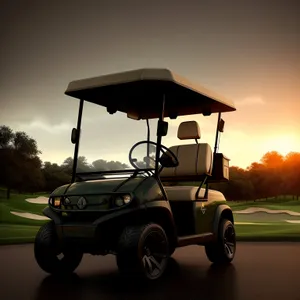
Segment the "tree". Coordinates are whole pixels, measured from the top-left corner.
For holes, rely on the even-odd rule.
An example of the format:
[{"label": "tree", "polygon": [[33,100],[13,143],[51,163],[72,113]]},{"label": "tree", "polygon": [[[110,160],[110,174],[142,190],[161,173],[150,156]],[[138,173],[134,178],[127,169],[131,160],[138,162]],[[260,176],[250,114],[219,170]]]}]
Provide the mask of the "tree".
[{"label": "tree", "polygon": [[130,167],[126,164],[122,163],[118,161],[107,161],[102,159],[98,159],[98,160],[93,161],[92,165],[93,171],[101,171],[116,170],[120,170],[125,169]]},{"label": "tree", "polygon": [[227,187],[224,191],[224,193],[225,197],[229,200],[235,201],[240,200],[251,200],[255,199],[255,190],[251,181],[246,179],[236,179],[234,180],[230,180],[228,183]]},{"label": "tree", "polygon": [[16,185],[14,188],[20,193],[25,192],[29,192],[33,193],[37,191],[41,191],[44,188],[45,184],[45,179],[41,170],[42,164],[42,162],[39,157],[33,157],[29,158],[27,157],[23,157],[22,160],[22,170],[21,172],[22,176],[20,176],[20,180]]},{"label": "tree", "polygon": [[268,186],[266,182],[267,170],[266,166],[262,164],[256,162],[252,164],[247,168],[247,172],[250,180],[255,190],[255,199],[262,198],[267,198],[268,196],[267,190]]},{"label": "tree", "polygon": [[241,200],[250,200],[255,199],[255,190],[253,185],[249,178],[249,175],[247,171],[238,167],[234,166],[230,168],[230,178],[229,182],[221,183],[215,183],[210,185],[211,188],[221,191],[225,195],[226,199],[234,201]]},{"label": "tree", "polygon": [[7,149],[12,148],[12,142],[14,138],[14,134],[11,128],[7,127],[9,126],[0,126],[0,149]]},{"label": "tree", "polygon": [[248,175],[246,170],[239,167],[233,166],[231,167],[230,168],[230,180],[235,180],[248,179]]},{"label": "tree", "polygon": [[[108,161],[101,159],[96,160],[91,163],[93,164],[89,164],[85,156],[79,156],[78,159],[77,164],[77,168],[76,172],[102,171],[113,170],[120,170],[124,169],[129,168],[127,164],[122,163],[118,161]],[[66,158],[61,166],[62,170],[67,174],[70,175],[72,174],[73,164],[73,158],[71,157],[67,157],[69,158]]]},{"label": "tree", "polygon": [[0,158],[1,164],[0,183],[4,185],[7,189],[7,198],[10,198],[10,191],[14,188],[19,190],[30,191],[37,187],[41,188],[43,181],[41,173],[41,161],[37,155],[41,153],[38,149],[36,141],[24,132],[13,132],[13,130],[7,126],[0,126]]},{"label": "tree", "polygon": [[286,155],[282,170],[282,173],[284,177],[283,191],[284,189],[285,194],[296,195],[298,200],[300,193],[300,153],[292,152],[291,152]]},{"label": "tree", "polygon": [[261,163],[267,168],[272,169],[278,169],[282,167],[284,161],[284,157],[282,155],[275,151],[273,151],[265,153],[261,159]]},{"label": "tree", "polygon": [[44,177],[45,183],[45,190],[48,191],[52,191],[59,186],[69,183],[71,180],[71,175],[67,174],[62,167],[55,163],[53,164],[50,162],[45,162],[43,166],[42,171]]},{"label": "tree", "polygon": [[[91,166],[89,165],[85,156],[79,156],[77,162],[77,167],[76,172],[86,172],[91,171]],[[72,173],[73,167],[73,161],[74,161],[72,157],[67,157],[69,158],[66,158],[61,166],[65,173],[69,175],[73,174]]]},{"label": "tree", "polygon": [[282,170],[284,162],[284,158],[282,155],[275,151],[270,151],[272,152],[267,152],[262,158],[261,160],[262,164],[266,167],[265,174],[264,183],[265,181],[265,186],[267,187],[265,192],[268,197],[275,197],[279,196],[282,191],[282,187],[284,178],[283,177]]},{"label": "tree", "polygon": [[29,137],[25,132],[17,132],[14,134],[13,141],[13,147],[15,151],[16,149],[16,153],[23,155],[29,158],[34,158],[38,156],[38,154],[41,154],[41,151],[38,150],[37,143],[34,139]]}]

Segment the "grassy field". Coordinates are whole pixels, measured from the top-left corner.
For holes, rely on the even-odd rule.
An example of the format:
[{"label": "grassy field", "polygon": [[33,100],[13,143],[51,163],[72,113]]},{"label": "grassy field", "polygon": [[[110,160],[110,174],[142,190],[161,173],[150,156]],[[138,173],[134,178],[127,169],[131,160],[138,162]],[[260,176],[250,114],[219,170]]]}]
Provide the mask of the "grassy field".
[{"label": "grassy field", "polygon": [[[272,210],[285,210],[300,213],[300,200],[295,200],[291,197],[283,197],[276,199],[271,199],[258,201],[236,202],[227,202],[233,211],[236,224],[236,230],[238,239],[247,241],[300,241],[300,220],[300,216],[294,216],[284,213],[271,214],[264,212],[257,212],[250,214],[239,214],[238,211],[240,211],[251,208],[260,208]],[[286,221],[298,222],[298,223],[290,223]]]},{"label": "grassy field", "polygon": [[[284,213],[271,214],[264,212],[259,212],[243,214],[237,212],[253,207],[275,210],[286,210],[300,213],[300,202],[291,198],[281,198],[279,199],[268,199],[267,201],[243,202],[228,202],[229,206],[233,209],[236,226],[237,236],[238,240],[255,241],[300,241],[300,220],[300,216],[294,216]],[[11,214],[11,211],[23,213],[31,213],[41,215],[45,204],[36,204],[25,201],[28,198],[34,198],[40,196],[49,196],[45,194],[39,195],[24,195],[12,194],[9,200],[0,198],[0,244],[6,244],[32,242],[39,228],[45,221],[29,219]],[[290,223],[286,221],[298,222],[298,223]]]},{"label": "grassy field", "polygon": [[40,227],[35,225],[31,225],[5,224],[0,224],[0,245],[9,244],[29,243],[33,242],[35,236]]},{"label": "grassy field", "polygon": [[17,243],[32,242],[39,228],[45,221],[29,219],[14,215],[10,213],[11,211],[23,213],[27,212],[35,214],[42,215],[42,210],[47,206],[44,204],[35,204],[25,201],[25,199],[30,198],[34,198],[40,196],[47,196],[46,194],[36,195],[26,195],[12,194],[9,200],[3,199],[5,198],[0,198],[0,244],[12,244]]},{"label": "grassy field", "polygon": [[294,201],[292,197],[281,197],[277,199],[271,198],[267,200],[263,199],[264,200],[250,201],[228,202],[234,211],[235,210],[241,210],[245,209],[249,207],[261,207],[270,209],[281,210],[289,210],[297,212],[300,212],[300,200],[295,200]]},{"label": "grassy field", "polygon": [[46,195],[24,195],[12,194],[9,200],[4,199],[0,199],[0,223],[8,224],[29,225],[38,225],[43,224],[43,222],[19,217],[14,215],[10,213],[10,211],[21,212],[25,212],[42,215],[42,210],[47,206],[44,204],[35,204],[25,201],[25,199],[30,198],[34,198],[40,196],[48,196]]}]

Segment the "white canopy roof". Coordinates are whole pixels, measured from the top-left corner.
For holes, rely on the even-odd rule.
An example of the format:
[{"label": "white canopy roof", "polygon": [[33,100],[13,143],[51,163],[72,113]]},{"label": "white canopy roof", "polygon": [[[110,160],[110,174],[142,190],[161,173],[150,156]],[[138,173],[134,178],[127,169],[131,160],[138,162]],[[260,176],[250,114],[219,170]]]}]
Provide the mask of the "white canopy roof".
[{"label": "white canopy roof", "polygon": [[165,97],[165,117],[174,117],[182,115],[198,114],[201,113],[207,114],[219,112],[224,112],[235,111],[236,109],[231,101],[199,85],[194,84],[167,69],[141,69],[107,75],[74,81],[70,82],[65,93],[67,95],[80,99],[95,103],[99,105],[107,107],[109,112],[121,111],[128,114],[128,116],[139,119],[150,119],[159,117],[162,106],[163,97]]}]

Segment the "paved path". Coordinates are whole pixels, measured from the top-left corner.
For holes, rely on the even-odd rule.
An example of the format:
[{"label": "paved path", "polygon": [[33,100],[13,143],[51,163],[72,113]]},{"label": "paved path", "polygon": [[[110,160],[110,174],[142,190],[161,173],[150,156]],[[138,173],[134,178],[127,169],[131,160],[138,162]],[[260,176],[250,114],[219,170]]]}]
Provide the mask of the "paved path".
[{"label": "paved path", "polygon": [[178,249],[174,254],[166,277],[157,283],[149,284],[145,286],[122,279],[118,273],[114,257],[109,255],[105,257],[85,255],[84,259],[73,277],[64,281],[59,281],[40,270],[33,258],[33,245],[0,246],[0,300],[6,300],[17,299],[28,300],[91,299],[103,300],[110,299],[137,299],[142,300],[151,299],[194,300],[199,299],[208,300],[212,299],[223,300],[228,299],[278,300],[276,299],[300,300],[300,243],[239,243],[235,261],[231,266],[223,270],[212,268],[205,255],[204,248],[195,246]]}]

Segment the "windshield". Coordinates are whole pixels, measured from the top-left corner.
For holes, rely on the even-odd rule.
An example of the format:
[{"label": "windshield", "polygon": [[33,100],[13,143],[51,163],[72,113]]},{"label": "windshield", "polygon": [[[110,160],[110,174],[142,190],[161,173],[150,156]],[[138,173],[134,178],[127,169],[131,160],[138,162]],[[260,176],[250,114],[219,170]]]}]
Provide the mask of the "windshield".
[{"label": "windshield", "polygon": [[[105,108],[88,102],[84,102],[81,129],[81,133],[77,167],[76,172],[93,172],[131,169],[138,168],[142,169],[155,167],[155,158],[156,146],[152,144],[147,147],[148,143],[144,143],[136,146],[131,153],[131,159],[129,159],[130,151],[135,144],[141,141],[147,141],[147,125],[146,120],[137,121],[128,118],[126,114],[118,112],[112,115],[108,114]],[[149,120],[150,134],[150,140],[156,143],[156,136],[157,120]],[[149,150],[150,159],[146,159]]]},{"label": "windshield", "polygon": [[[135,144],[142,141],[147,141],[147,125],[146,120],[133,120],[128,118],[126,114],[119,112],[112,114],[108,114],[106,108],[88,102],[84,102],[79,150],[78,156],[77,173],[82,172],[88,172],[111,171],[117,170],[155,168],[156,137],[157,127],[157,119],[149,120],[150,134],[150,139],[154,144],[151,143],[148,148],[147,143],[138,144],[132,149]],[[168,135],[162,138],[162,145],[168,147],[176,145],[195,143],[195,140],[179,140],[177,137],[177,131],[181,122],[192,120],[196,120],[204,130],[200,142],[205,143],[214,144],[214,137],[217,115],[210,118],[196,115],[179,117],[175,120],[165,119],[169,124]],[[73,160],[70,156],[64,163],[70,166],[73,164]],[[129,155],[132,148],[131,157],[131,163],[129,157]]]}]

